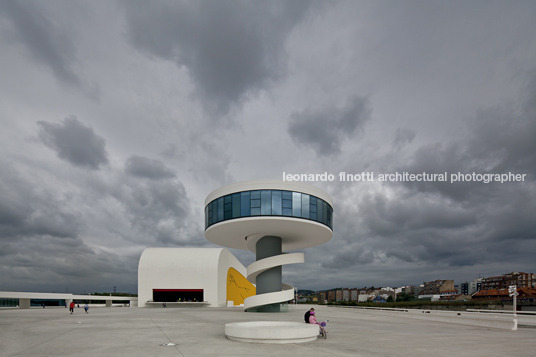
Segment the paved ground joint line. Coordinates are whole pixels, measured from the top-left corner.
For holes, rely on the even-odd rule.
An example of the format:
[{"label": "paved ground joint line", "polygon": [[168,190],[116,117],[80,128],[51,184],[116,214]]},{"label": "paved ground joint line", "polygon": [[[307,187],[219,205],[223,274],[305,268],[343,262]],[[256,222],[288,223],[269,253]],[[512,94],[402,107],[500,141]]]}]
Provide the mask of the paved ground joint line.
[{"label": "paved ground joint line", "polygon": [[64,336],[69,333],[70,333],[80,327],[78,326],[73,327],[75,328],[68,327],[67,332],[61,333],[44,341],[37,343],[34,345],[26,348],[10,355],[11,356],[16,356],[24,353],[39,346],[47,343],[56,339]]},{"label": "paved ground joint line", "polygon": [[180,356],[185,357],[184,355],[179,348],[180,345],[179,344],[175,344],[175,342],[171,341],[170,337],[169,337],[161,327],[161,326],[157,324],[149,314],[146,314],[147,318],[148,316],[149,318],[154,325],[158,327],[158,328],[164,336],[165,336],[169,343],[173,343],[176,345],[174,346],[173,346]]}]

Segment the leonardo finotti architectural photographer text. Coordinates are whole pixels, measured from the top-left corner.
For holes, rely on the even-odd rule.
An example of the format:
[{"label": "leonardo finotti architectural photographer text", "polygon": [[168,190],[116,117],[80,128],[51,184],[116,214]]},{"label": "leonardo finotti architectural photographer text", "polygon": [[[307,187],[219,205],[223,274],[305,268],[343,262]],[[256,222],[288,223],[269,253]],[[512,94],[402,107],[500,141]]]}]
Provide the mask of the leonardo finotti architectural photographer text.
[{"label": "leonardo finotti architectural photographer text", "polygon": [[320,173],[306,173],[298,174],[283,172],[283,181],[310,182],[372,182],[376,181],[381,182],[444,182],[449,183],[470,182],[489,183],[524,182],[527,175],[526,173],[476,173],[478,172],[464,173],[460,172],[452,173],[445,172],[441,173],[429,173],[425,172],[417,173],[402,172],[388,173],[377,173],[370,171],[365,171],[360,173],[352,173],[340,172],[336,174],[326,172]]}]

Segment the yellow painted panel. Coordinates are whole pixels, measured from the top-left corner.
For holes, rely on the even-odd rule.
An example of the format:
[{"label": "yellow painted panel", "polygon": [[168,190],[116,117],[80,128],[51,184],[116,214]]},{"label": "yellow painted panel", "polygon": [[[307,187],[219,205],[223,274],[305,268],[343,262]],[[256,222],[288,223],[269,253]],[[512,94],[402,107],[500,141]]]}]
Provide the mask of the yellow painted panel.
[{"label": "yellow painted panel", "polygon": [[229,268],[227,276],[227,301],[233,301],[233,305],[240,305],[244,303],[244,299],[248,297],[256,294],[256,289],[254,285],[246,279],[243,275],[233,268]]}]

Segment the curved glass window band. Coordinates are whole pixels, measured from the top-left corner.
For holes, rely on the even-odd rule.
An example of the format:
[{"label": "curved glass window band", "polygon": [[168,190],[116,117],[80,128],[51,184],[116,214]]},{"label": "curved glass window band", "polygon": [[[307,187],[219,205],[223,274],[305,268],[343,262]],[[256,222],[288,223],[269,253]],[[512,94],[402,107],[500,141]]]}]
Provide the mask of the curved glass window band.
[{"label": "curved glass window band", "polygon": [[283,216],[299,218],[315,221],[324,224],[333,230],[333,208],[325,201],[315,196],[299,192],[279,190],[255,190],[234,193],[220,197],[210,202],[205,208],[205,229],[216,223],[224,221],[238,218],[260,216]]}]

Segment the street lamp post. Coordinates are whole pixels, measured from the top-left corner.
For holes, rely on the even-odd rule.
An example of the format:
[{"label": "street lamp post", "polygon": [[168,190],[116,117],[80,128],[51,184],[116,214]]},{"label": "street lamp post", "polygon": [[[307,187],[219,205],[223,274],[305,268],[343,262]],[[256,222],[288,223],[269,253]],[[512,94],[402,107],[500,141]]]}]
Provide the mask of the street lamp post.
[{"label": "street lamp post", "polygon": [[517,295],[518,297],[517,287],[516,285],[512,285],[508,287],[509,296],[513,297],[513,319],[514,325],[513,330],[517,330],[518,319],[517,318]]}]

